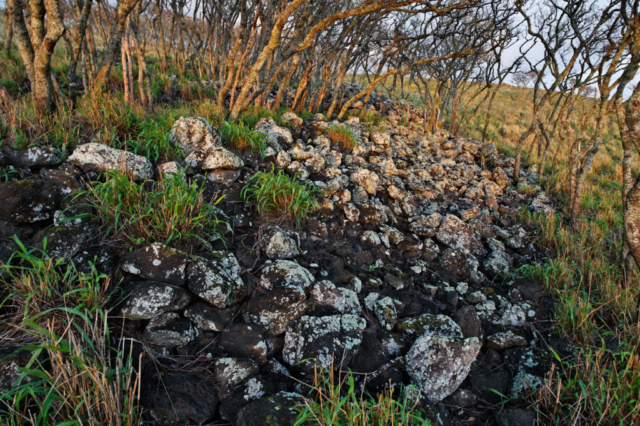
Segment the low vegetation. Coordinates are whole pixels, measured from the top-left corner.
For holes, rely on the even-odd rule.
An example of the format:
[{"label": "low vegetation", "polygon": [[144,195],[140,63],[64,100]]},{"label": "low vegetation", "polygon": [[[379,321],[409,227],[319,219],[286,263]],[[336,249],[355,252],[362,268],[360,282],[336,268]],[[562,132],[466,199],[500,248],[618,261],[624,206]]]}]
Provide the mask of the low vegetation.
[{"label": "low vegetation", "polygon": [[191,249],[195,246],[209,246],[211,242],[220,239],[229,228],[216,205],[221,199],[211,200],[203,200],[203,187],[186,181],[181,172],[167,175],[161,181],[137,183],[124,174],[117,172],[109,172],[104,182],[97,183],[76,195],[76,199],[87,198],[89,206],[96,210],[96,217],[100,218],[106,240],[127,247],[136,247],[154,242],[160,242],[177,248]]},{"label": "low vegetation", "polygon": [[327,371],[317,368],[315,372],[314,381],[309,394],[301,408],[301,414],[294,426],[305,425],[368,426],[430,426],[432,423],[422,417],[417,403],[410,400],[412,392],[419,393],[413,388],[394,388],[375,397],[367,395],[364,391],[357,392],[354,376],[351,372],[338,373],[331,369]]},{"label": "low vegetation", "polygon": [[15,239],[18,250],[6,264],[0,264],[0,283],[7,286],[9,293],[2,303],[3,313],[0,331],[3,339],[11,339],[13,345],[24,343],[21,348],[7,355],[7,360],[14,360],[19,376],[13,387],[0,393],[0,423],[9,426],[35,425],[42,426],[55,424],[74,425],[88,424],[135,425],[140,424],[139,395],[139,382],[134,369],[139,367],[124,345],[124,338],[114,348],[107,321],[106,304],[109,299],[109,278],[98,272],[90,261],[87,273],[80,272],[78,266],[69,261],[52,259],[43,250],[27,247]]},{"label": "low vegetation", "polygon": [[265,144],[265,135],[252,129],[252,128],[245,125],[243,121],[237,123],[229,122],[224,122],[222,126],[222,143],[226,146],[237,153],[254,152],[264,156]]},{"label": "low vegetation", "polygon": [[316,210],[318,204],[314,195],[315,189],[312,184],[297,182],[297,176],[291,178],[283,170],[268,172],[259,172],[251,177],[241,192],[246,202],[254,204],[261,214],[291,219],[298,222]]},{"label": "low vegetation", "polygon": [[355,132],[350,128],[344,125],[330,125],[325,131],[326,136],[330,139],[332,143],[337,144],[343,151],[348,152],[352,152],[356,146],[357,142],[357,136]]}]

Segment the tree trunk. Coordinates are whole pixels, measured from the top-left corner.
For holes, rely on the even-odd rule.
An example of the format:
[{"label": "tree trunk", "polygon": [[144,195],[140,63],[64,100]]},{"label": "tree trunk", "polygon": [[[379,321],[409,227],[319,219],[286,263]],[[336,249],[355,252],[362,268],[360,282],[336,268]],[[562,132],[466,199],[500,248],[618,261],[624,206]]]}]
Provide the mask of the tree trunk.
[{"label": "tree trunk", "polygon": [[11,52],[11,47],[13,35],[13,29],[12,22],[9,15],[9,8],[5,9],[6,37],[4,43],[4,48],[6,56],[10,56]]},{"label": "tree trunk", "polygon": [[[640,265],[640,175],[631,188],[623,199],[624,203],[624,234],[626,246],[636,265]],[[627,140],[631,146],[640,142],[640,85],[637,85],[632,95],[627,103],[626,112],[626,128]],[[626,182],[631,176],[630,164],[626,166],[630,169],[622,171]],[[628,258],[626,252],[623,261],[627,265],[631,264]],[[622,185],[625,191],[626,186]],[[627,275],[631,271],[626,271]],[[625,167],[624,161],[622,166]]]},{"label": "tree trunk", "polygon": [[127,19],[130,13],[136,5],[139,0],[123,0],[119,2],[116,11],[116,22],[110,33],[103,57],[94,84],[94,88],[96,92],[101,91],[106,85],[111,68],[116,59],[119,52],[121,43],[125,28]]},{"label": "tree trunk", "polygon": [[[65,31],[60,8],[59,0],[47,0],[43,3],[39,0],[34,0],[30,3],[31,19],[31,33],[27,30],[22,7],[19,0],[8,0],[7,4],[11,18],[11,23],[22,58],[31,84],[31,88],[37,110],[39,114],[51,111],[54,107],[53,95],[54,91],[51,70],[51,58],[58,40],[62,37]],[[45,15],[47,16],[46,33],[44,23]]]}]

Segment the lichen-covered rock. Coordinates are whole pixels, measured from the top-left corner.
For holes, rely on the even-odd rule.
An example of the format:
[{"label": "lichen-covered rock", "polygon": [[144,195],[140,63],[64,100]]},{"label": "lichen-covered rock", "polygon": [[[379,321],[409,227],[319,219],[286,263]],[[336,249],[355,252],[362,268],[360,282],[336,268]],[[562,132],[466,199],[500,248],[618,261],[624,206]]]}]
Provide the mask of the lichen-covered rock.
[{"label": "lichen-covered rock", "polygon": [[260,247],[264,254],[270,259],[289,259],[299,255],[299,238],[296,232],[286,231],[273,225],[265,230],[260,237]]},{"label": "lichen-covered rock", "polygon": [[450,248],[445,250],[439,261],[440,266],[446,271],[464,279],[470,277],[470,269],[467,257],[462,251]]},{"label": "lichen-covered rock", "polygon": [[248,404],[239,411],[237,419],[235,423],[236,426],[254,426],[258,425],[267,426],[293,426],[296,422],[300,414],[298,408],[305,402],[299,394],[283,391],[268,397],[256,400]]},{"label": "lichen-covered rock", "polygon": [[205,171],[223,169],[221,170],[238,170],[244,166],[243,160],[230,151],[222,147],[217,147],[202,151],[195,151],[189,154],[185,159],[186,164],[196,170],[203,170]]},{"label": "lichen-covered rock", "polygon": [[190,258],[188,254],[159,243],[154,243],[146,247],[141,248],[125,254],[120,259],[120,268],[125,272],[153,281],[158,281],[174,285],[184,285],[185,281],[185,271]]},{"label": "lichen-covered rock", "polygon": [[413,382],[417,384],[426,397],[433,403],[437,403],[454,392],[466,378],[481,346],[480,340],[474,337],[465,339],[460,337],[443,335],[437,332],[427,332],[417,339],[405,357],[407,371]]},{"label": "lichen-covered rock", "polygon": [[13,149],[7,146],[3,148],[4,153],[15,167],[23,168],[38,169],[45,167],[55,167],[62,163],[62,153],[56,147],[33,147],[23,150]]},{"label": "lichen-covered rock", "polygon": [[138,282],[132,284],[126,289],[127,295],[120,308],[121,314],[125,318],[138,320],[143,319],[152,319],[166,312],[179,310],[184,308],[189,302],[191,298],[185,290],[156,282]]},{"label": "lichen-covered rock", "polygon": [[248,379],[258,374],[260,370],[260,366],[253,359],[247,358],[241,358],[227,357],[218,359],[214,365],[214,373],[219,384],[222,393],[228,393],[232,388],[241,384]]},{"label": "lichen-covered rock", "polygon": [[298,287],[307,290],[315,281],[314,277],[307,269],[292,261],[286,260],[277,260],[274,262],[268,261],[263,269],[259,283],[262,288],[268,290],[278,287]]},{"label": "lichen-covered rock", "polygon": [[245,288],[244,283],[239,276],[240,267],[234,255],[227,252],[215,252],[212,260],[199,257],[194,257],[186,270],[188,286],[191,291],[217,308],[225,308],[233,305],[239,302],[244,295]]},{"label": "lichen-covered rock", "polygon": [[301,317],[307,307],[307,302],[304,290],[296,286],[290,287],[279,287],[260,297],[251,300],[243,307],[243,317],[245,322],[259,326],[263,331],[266,336],[276,336],[284,333],[289,322]]},{"label": "lichen-covered rock", "polygon": [[213,384],[199,377],[195,377],[185,373],[177,372],[166,372],[161,376],[145,377],[142,381],[141,404],[156,425],[163,426],[170,426],[186,424],[202,424],[214,418],[219,403],[218,392]]},{"label": "lichen-covered rock", "polygon": [[270,349],[270,342],[265,339],[258,327],[253,325],[232,323],[228,325],[226,329],[221,334],[218,344],[225,352],[233,356],[242,357],[250,357],[256,360],[260,365],[264,365],[267,361],[267,356]]},{"label": "lichen-covered rock", "polygon": [[554,357],[548,352],[537,347],[518,347],[503,351],[504,363],[511,372],[513,379],[512,392],[519,393],[526,390],[533,390],[542,384],[544,377],[551,369],[555,361]]},{"label": "lichen-covered rock", "polygon": [[311,301],[319,305],[329,307],[336,311],[336,313],[344,314],[359,315],[361,309],[357,294],[352,290],[345,288],[338,288],[330,281],[325,280],[316,283],[310,291]]},{"label": "lichen-covered rock", "polygon": [[177,313],[169,312],[150,320],[144,332],[143,336],[147,342],[153,345],[166,348],[170,348],[183,346],[193,341],[197,333],[189,320],[181,317]]},{"label": "lichen-covered rock", "polygon": [[495,251],[484,261],[483,265],[486,275],[490,278],[502,277],[507,275],[510,270],[510,264],[507,258],[505,253],[500,251]]},{"label": "lichen-covered rock", "polygon": [[39,179],[29,179],[16,181],[0,182],[0,218],[8,222],[15,224],[32,223],[44,220],[50,219],[57,208],[61,198],[60,190],[49,183]]},{"label": "lichen-covered rock", "polygon": [[232,321],[236,312],[237,311],[231,308],[223,309],[213,308],[210,304],[203,302],[197,302],[187,307],[184,312],[185,317],[189,318],[196,327],[202,330],[220,332]]},{"label": "lichen-covered rock", "polygon": [[70,259],[78,253],[84,244],[89,238],[93,230],[91,221],[87,219],[76,219],[75,221],[58,224],[40,231],[33,237],[32,245],[40,249],[44,249],[46,241],[46,251],[49,257],[56,261],[64,259]]},{"label": "lichen-covered rock", "polygon": [[368,194],[372,195],[376,194],[380,179],[377,174],[367,169],[361,168],[354,172],[351,176],[350,181],[364,188]]},{"label": "lichen-covered rock", "polygon": [[88,143],[76,147],[69,159],[75,165],[85,172],[96,172],[100,173],[113,170],[132,176],[135,180],[144,180],[153,178],[153,168],[151,162],[145,157],[128,152],[109,147],[103,144],[97,143]]},{"label": "lichen-covered rock", "polygon": [[421,315],[403,320],[397,326],[399,331],[408,336],[419,336],[425,333],[432,333],[436,332],[442,335],[449,336],[462,336],[462,332],[459,326],[449,317],[445,315],[435,315],[426,313]]},{"label": "lichen-covered rock", "polygon": [[293,137],[288,129],[277,125],[277,123],[271,118],[263,118],[255,125],[255,131],[266,135],[266,143],[277,150],[280,150],[280,144],[285,144],[289,145],[293,143]]},{"label": "lichen-covered rock", "polygon": [[199,117],[181,117],[175,122],[172,127],[170,140],[181,149],[184,155],[188,155],[195,151],[205,151],[215,147],[221,146],[221,142],[220,131],[210,125],[206,119]]},{"label": "lichen-covered rock", "polygon": [[421,237],[433,237],[437,235],[438,229],[442,220],[442,216],[438,213],[434,213],[429,216],[419,216],[416,220],[412,221],[409,227],[410,231]]},{"label": "lichen-covered rock", "polygon": [[395,303],[390,297],[386,297],[380,300],[379,300],[373,305],[376,316],[382,327],[388,331],[392,330],[397,322],[397,312],[396,308]]},{"label": "lichen-covered rock", "polygon": [[185,174],[179,163],[175,161],[171,161],[156,165],[156,179],[159,180],[169,178],[176,174],[180,174],[185,179]]},{"label": "lichen-covered rock", "polygon": [[452,248],[460,250],[467,255],[470,251],[474,229],[454,215],[447,215],[439,228],[437,235],[438,240]]},{"label": "lichen-covered rock", "polygon": [[289,111],[285,112],[282,116],[282,122],[286,124],[294,127],[298,127],[303,125],[305,121],[293,112]]},{"label": "lichen-covered rock", "polygon": [[515,347],[522,347],[527,345],[527,340],[523,337],[515,334],[510,330],[504,332],[500,332],[493,335],[487,337],[487,347],[497,351],[501,351]]},{"label": "lichen-covered rock", "polygon": [[362,332],[366,326],[366,320],[353,315],[332,315],[334,316],[316,317],[304,316],[288,325],[282,354],[284,361],[293,366],[304,360],[310,359],[315,360],[305,363],[309,367],[305,373],[311,373],[314,362],[325,368],[338,368],[340,364],[347,365],[353,357],[357,351],[362,339]]}]

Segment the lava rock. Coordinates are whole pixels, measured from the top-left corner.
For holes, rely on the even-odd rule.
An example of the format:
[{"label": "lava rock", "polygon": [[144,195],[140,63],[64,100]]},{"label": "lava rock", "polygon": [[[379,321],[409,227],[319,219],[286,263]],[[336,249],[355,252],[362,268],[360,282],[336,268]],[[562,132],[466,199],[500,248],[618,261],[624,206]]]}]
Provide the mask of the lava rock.
[{"label": "lava rock", "polygon": [[215,308],[204,302],[197,302],[187,307],[184,312],[185,317],[189,318],[196,327],[202,330],[221,332],[232,321],[236,312],[233,308],[221,309]]},{"label": "lava rock", "polygon": [[245,306],[243,310],[243,317],[245,322],[259,326],[263,331],[266,336],[276,336],[284,333],[289,322],[301,317],[307,308],[307,302],[304,290],[296,286],[291,287],[278,287],[267,294],[249,301]]},{"label": "lava rock", "polygon": [[285,260],[277,260],[274,262],[268,261],[265,265],[262,272],[259,284],[263,289],[270,290],[277,287],[298,287],[304,290],[309,289],[314,282],[314,276],[305,268],[301,266],[296,262]]},{"label": "lava rock", "polygon": [[480,350],[481,344],[477,338],[469,338],[453,337],[434,332],[427,332],[417,339],[405,357],[407,371],[413,382],[417,384],[431,402],[436,403],[453,393],[466,378],[469,373],[472,363]]},{"label": "lava rock", "polygon": [[168,372],[159,377],[142,380],[143,388],[141,405],[145,408],[148,415],[157,425],[166,426],[172,426],[178,424],[202,424],[214,418],[219,401],[218,394],[214,385],[206,381],[184,373],[174,372]]},{"label": "lava rock", "polygon": [[375,173],[367,169],[361,168],[355,172],[351,175],[350,180],[354,183],[360,186],[365,189],[367,193],[371,195],[375,195],[380,181],[379,176]]},{"label": "lava rock", "polygon": [[144,332],[143,336],[150,344],[161,347],[168,348],[183,346],[194,340],[196,335],[196,331],[189,320],[181,317],[177,313],[169,312],[150,320]]},{"label": "lava rock", "polygon": [[228,325],[226,329],[220,334],[219,345],[224,351],[233,356],[242,357],[250,357],[254,359],[261,365],[267,363],[267,357],[270,347],[270,343],[263,336],[258,327],[245,324],[237,324],[233,323]]},{"label": "lava rock", "polygon": [[0,184],[0,218],[13,224],[17,224],[32,223],[52,218],[54,212],[58,207],[61,197],[59,189],[47,182],[37,179],[2,182]]},{"label": "lava rock", "polygon": [[149,280],[163,282],[169,284],[181,286],[185,284],[185,271],[190,258],[188,254],[164,245],[160,243],[154,243],[149,246],[127,253],[120,258],[120,267],[123,271]]},{"label": "lava rock", "polygon": [[257,400],[248,404],[239,411],[235,425],[238,426],[254,426],[258,425],[267,426],[293,426],[296,422],[299,416],[299,412],[296,408],[300,406],[305,402],[299,394],[283,391],[271,396]]},{"label": "lava rock", "polygon": [[[347,365],[355,355],[362,340],[362,332],[366,326],[366,320],[353,315],[332,315],[334,316],[316,317],[304,316],[288,325],[282,354],[284,361],[293,366],[304,360],[313,359],[320,366],[324,368],[337,368],[342,364]],[[308,367],[308,370],[302,373],[311,373],[313,362],[308,360],[303,367]]]},{"label": "lava rock", "polygon": [[250,378],[258,374],[260,370],[260,366],[251,358],[234,358],[229,357],[218,359],[214,365],[214,373],[219,384],[222,393],[228,393],[232,388],[241,384]]},{"label": "lava rock", "polygon": [[222,147],[217,147],[201,151],[195,151],[189,154],[185,159],[185,164],[194,169],[195,170],[202,170],[204,171],[221,169],[226,170],[238,170],[244,166],[244,161],[230,151]]},{"label": "lava rock", "polygon": [[501,411],[496,414],[495,418],[498,426],[536,426],[536,416],[534,412],[528,410],[515,408],[508,408]]},{"label": "lava rock", "polygon": [[145,157],[121,150],[115,149],[99,143],[88,143],[76,147],[73,153],[69,158],[72,163],[81,169],[86,173],[91,172],[95,172],[100,173],[112,170],[118,171],[124,174],[130,175],[137,180],[143,180],[152,179],[153,175],[153,168],[151,162]]},{"label": "lava rock", "polygon": [[140,320],[141,319],[152,319],[167,312],[183,309],[189,302],[191,298],[185,290],[160,283],[154,282],[138,282],[130,285],[127,291],[127,295],[122,304],[120,310],[122,316],[128,319]]},{"label": "lava rock", "polygon": [[500,332],[493,335],[487,337],[487,347],[494,350],[498,351],[502,351],[508,349],[516,347],[521,347],[526,346],[528,342],[525,338],[521,336],[516,335],[511,331],[509,330],[504,332]]},{"label": "lava rock", "polygon": [[474,229],[456,216],[452,215],[447,215],[439,228],[437,235],[438,240],[443,243],[454,249],[458,249],[467,255],[470,251]]},{"label": "lava rock", "polygon": [[210,125],[206,119],[199,117],[180,117],[172,126],[170,141],[178,147],[186,156],[195,151],[203,151],[217,147],[222,146],[220,131]]},{"label": "lava rock", "polygon": [[244,297],[245,286],[241,278],[239,277],[240,267],[234,255],[227,252],[213,252],[213,259],[207,259],[200,257],[194,257],[190,264],[186,267],[186,274],[188,282],[188,286],[191,291],[214,306],[222,309],[237,303]]},{"label": "lava rock", "polygon": [[273,260],[278,259],[289,259],[299,255],[299,237],[296,232],[282,230],[281,228],[274,226],[267,228],[260,237],[260,247],[262,251],[268,258]]}]

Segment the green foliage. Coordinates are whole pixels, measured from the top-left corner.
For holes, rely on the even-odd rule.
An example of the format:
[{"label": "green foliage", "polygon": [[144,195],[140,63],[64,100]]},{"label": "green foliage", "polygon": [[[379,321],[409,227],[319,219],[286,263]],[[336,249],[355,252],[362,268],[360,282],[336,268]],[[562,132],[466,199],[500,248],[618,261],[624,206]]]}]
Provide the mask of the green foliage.
[{"label": "green foliage", "polygon": [[270,172],[259,172],[251,177],[241,192],[246,202],[255,204],[260,213],[289,218],[298,221],[305,218],[311,213],[317,209],[317,201],[315,195],[315,188],[312,184],[297,182],[297,175],[292,179],[281,170],[276,173],[274,169]]},{"label": "green foliage", "polygon": [[40,313],[51,308],[62,304],[82,309],[90,315],[94,312],[102,308],[106,300],[106,289],[109,281],[107,276],[98,272],[90,262],[90,272],[86,274],[78,271],[73,262],[64,259],[54,260],[46,253],[46,239],[43,249],[26,247],[18,238],[13,237],[18,249],[6,264],[0,264],[0,283],[4,284],[9,291],[13,306],[23,307],[25,311]]},{"label": "green foliage", "polygon": [[422,418],[415,404],[407,396],[412,394],[413,388],[400,388],[398,396],[394,395],[395,388],[376,397],[356,392],[354,378],[350,372],[336,378],[332,368],[327,372],[321,369],[315,376],[309,397],[305,399],[304,405],[300,409],[300,414],[294,426],[309,425],[362,426],[384,426],[388,425],[405,426],[413,425],[418,426],[429,426],[431,422]]},{"label": "green foliage", "polygon": [[229,122],[224,122],[221,130],[223,143],[237,153],[252,152],[258,152],[264,158],[265,144],[265,135],[261,133],[257,132],[246,126],[241,121],[237,123]]},{"label": "green foliage", "polygon": [[215,205],[223,198],[218,199],[212,204],[205,202],[202,195],[203,187],[187,183],[181,172],[170,175],[157,182],[136,183],[128,177],[118,172],[107,173],[107,180],[78,193],[75,198],[87,196],[89,204],[97,210],[105,234],[128,247],[135,247],[155,242],[159,242],[178,248],[189,248],[195,245],[210,246],[211,242],[220,239],[229,226],[224,220],[220,219],[223,214]]},{"label": "green foliage", "polygon": [[249,129],[254,129],[256,125],[261,119],[266,118],[272,118],[279,125],[283,125],[282,118],[282,114],[262,107],[249,107],[246,111],[242,112],[238,118],[238,122],[243,122]]},{"label": "green foliage", "polygon": [[[61,425],[68,426],[114,424],[131,426],[139,425],[141,420],[138,402],[139,377],[134,370],[134,361],[124,347],[124,339],[120,340],[120,347],[112,348],[105,312],[98,310],[94,320],[82,310],[64,307],[51,309],[39,315],[24,318],[23,325],[40,343],[25,346],[15,353],[24,352],[31,355],[24,367],[17,367],[20,375],[12,388],[0,394],[0,422],[5,425],[17,426],[28,425],[36,426]],[[46,313],[55,318],[45,326],[39,324],[38,319]]]},{"label": "green foliage", "polygon": [[357,143],[357,136],[355,132],[349,127],[345,125],[334,125],[329,126],[324,132],[327,137],[335,144],[338,144],[343,151],[349,152],[353,151]]}]

